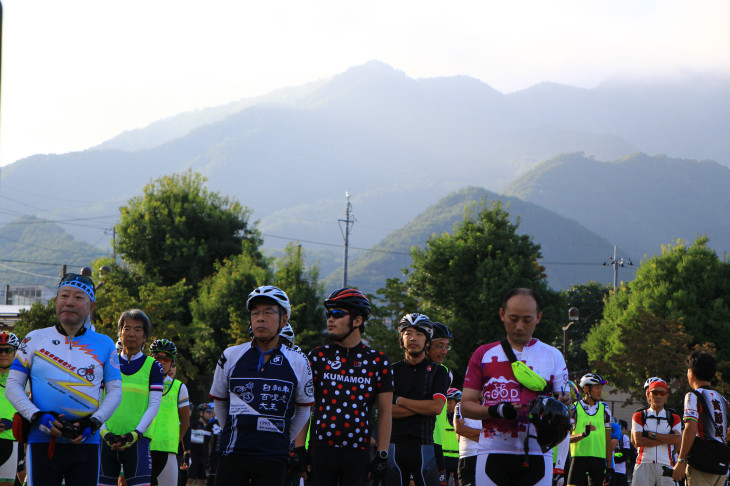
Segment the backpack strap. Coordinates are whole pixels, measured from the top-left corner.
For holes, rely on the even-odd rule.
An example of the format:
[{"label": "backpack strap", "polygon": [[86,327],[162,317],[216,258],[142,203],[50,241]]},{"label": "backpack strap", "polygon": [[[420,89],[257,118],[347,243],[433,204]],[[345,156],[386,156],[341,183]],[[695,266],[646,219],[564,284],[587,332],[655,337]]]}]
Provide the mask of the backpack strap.
[{"label": "backpack strap", "polygon": [[505,338],[500,341],[501,346],[507,357],[511,364],[517,361],[516,355],[514,353],[507,339]]}]

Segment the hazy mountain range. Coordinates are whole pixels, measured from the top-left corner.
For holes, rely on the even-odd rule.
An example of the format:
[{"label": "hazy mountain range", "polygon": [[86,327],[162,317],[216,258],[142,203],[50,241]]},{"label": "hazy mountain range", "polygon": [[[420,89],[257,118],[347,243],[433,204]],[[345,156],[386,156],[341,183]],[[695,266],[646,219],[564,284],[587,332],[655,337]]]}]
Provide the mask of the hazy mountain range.
[{"label": "hazy mountain range", "polygon": [[[650,83],[610,82],[589,90],[548,83],[505,95],[478,80],[464,76],[415,80],[376,60],[327,79],[222,106],[182,114],[122,134],[88,151],[56,155],[38,155],[21,160],[0,170],[0,224],[27,213],[54,221],[78,238],[99,246],[109,241],[102,228],[110,226],[121,205],[154,178],[191,167],[209,178],[209,188],[233,196],[252,209],[271,251],[297,239],[320,261],[323,277],[341,264],[342,240],[337,220],[344,218],[345,192],[352,194],[353,212],[357,220],[350,239],[354,259],[363,254],[356,249],[390,244],[385,239],[404,232],[415,218],[437,218],[426,210],[448,195],[460,194],[465,201],[475,186],[517,197],[534,204],[520,206],[523,228],[529,234],[533,212],[545,211],[576,226],[565,236],[554,226],[535,234],[547,257],[563,260],[546,241],[571,241],[580,232],[580,241],[597,238],[602,262],[614,243],[637,260],[677,237],[690,238],[707,232],[714,247],[724,252],[730,248],[727,238],[727,183],[730,161],[730,82],[710,77]],[[588,250],[566,250],[573,261],[595,261],[598,255]],[[563,287],[569,277],[553,277],[552,286]],[[420,221],[426,238],[429,221]],[[415,237],[402,248],[419,243]],[[669,156],[632,155],[642,152]],[[578,270],[566,273],[582,279]],[[384,267],[370,273],[386,274]]]}]

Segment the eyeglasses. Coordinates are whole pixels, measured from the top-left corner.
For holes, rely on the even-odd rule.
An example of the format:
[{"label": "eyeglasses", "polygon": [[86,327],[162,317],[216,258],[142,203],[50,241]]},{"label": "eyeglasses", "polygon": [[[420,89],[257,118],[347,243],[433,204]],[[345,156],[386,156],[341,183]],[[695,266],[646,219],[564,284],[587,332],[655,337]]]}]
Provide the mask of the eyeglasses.
[{"label": "eyeglasses", "polygon": [[169,356],[162,354],[152,354],[152,356],[155,360],[165,362],[165,363],[173,361],[171,360],[173,359]]},{"label": "eyeglasses", "polygon": [[652,390],[649,392],[653,395],[663,396],[667,394],[667,392],[663,390]]},{"label": "eyeglasses", "polygon": [[443,351],[449,351],[452,349],[451,345],[442,343],[438,343],[436,344],[432,344],[431,347],[432,348],[436,350]]},{"label": "eyeglasses", "polygon": [[351,314],[347,312],[342,310],[336,309],[326,310],[326,316],[329,320],[329,318],[333,318],[336,320],[348,315],[350,315]]},{"label": "eyeglasses", "polygon": [[15,348],[9,347],[11,348],[4,347],[2,348],[0,348],[0,353],[11,354],[15,352]]},{"label": "eyeglasses", "polygon": [[282,312],[279,311],[274,309],[266,309],[262,311],[256,310],[250,312],[250,316],[253,318],[257,318],[262,315],[267,318],[273,317],[277,315],[281,316]]}]

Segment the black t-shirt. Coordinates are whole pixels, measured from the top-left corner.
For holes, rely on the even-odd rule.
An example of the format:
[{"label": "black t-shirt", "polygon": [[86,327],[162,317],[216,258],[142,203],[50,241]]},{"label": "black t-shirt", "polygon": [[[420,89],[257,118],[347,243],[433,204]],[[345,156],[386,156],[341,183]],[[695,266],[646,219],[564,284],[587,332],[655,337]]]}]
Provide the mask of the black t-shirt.
[{"label": "black t-shirt", "polygon": [[371,433],[371,409],[379,393],[393,392],[393,379],[389,358],[383,353],[372,349],[361,343],[349,350],[337,344],[332,344],[315,348],[309,354],[314,384],[315,402],[312,412],[309,445],[314,446],[329,446],[368,449]]},{"label": "black t-shirt", "polygon": [[[430,400],[438,397],[443,399],[445,405],[448,387],[450,383],[450,378],[446,368],[426,358],[415,366],[404,360],[393,365],[394,387],[394,394],[401,397],[418,400]],[[391,443],[412,444],[419,443],[423,445],[433,444],[433,435],[436,416],[419,415],[393,419],[391,438]]]}]

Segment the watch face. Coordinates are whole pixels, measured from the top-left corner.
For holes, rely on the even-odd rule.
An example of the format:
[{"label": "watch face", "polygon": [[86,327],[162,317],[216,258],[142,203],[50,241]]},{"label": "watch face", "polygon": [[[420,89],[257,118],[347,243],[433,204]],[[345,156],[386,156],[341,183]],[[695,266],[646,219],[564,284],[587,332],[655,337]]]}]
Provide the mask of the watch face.
[{"label": "watch face", "polygon": [[383,451],[378,451],[378,454],[379,458],[383,459],[387,459],[388,455],[388,451],[382,450]]}]

